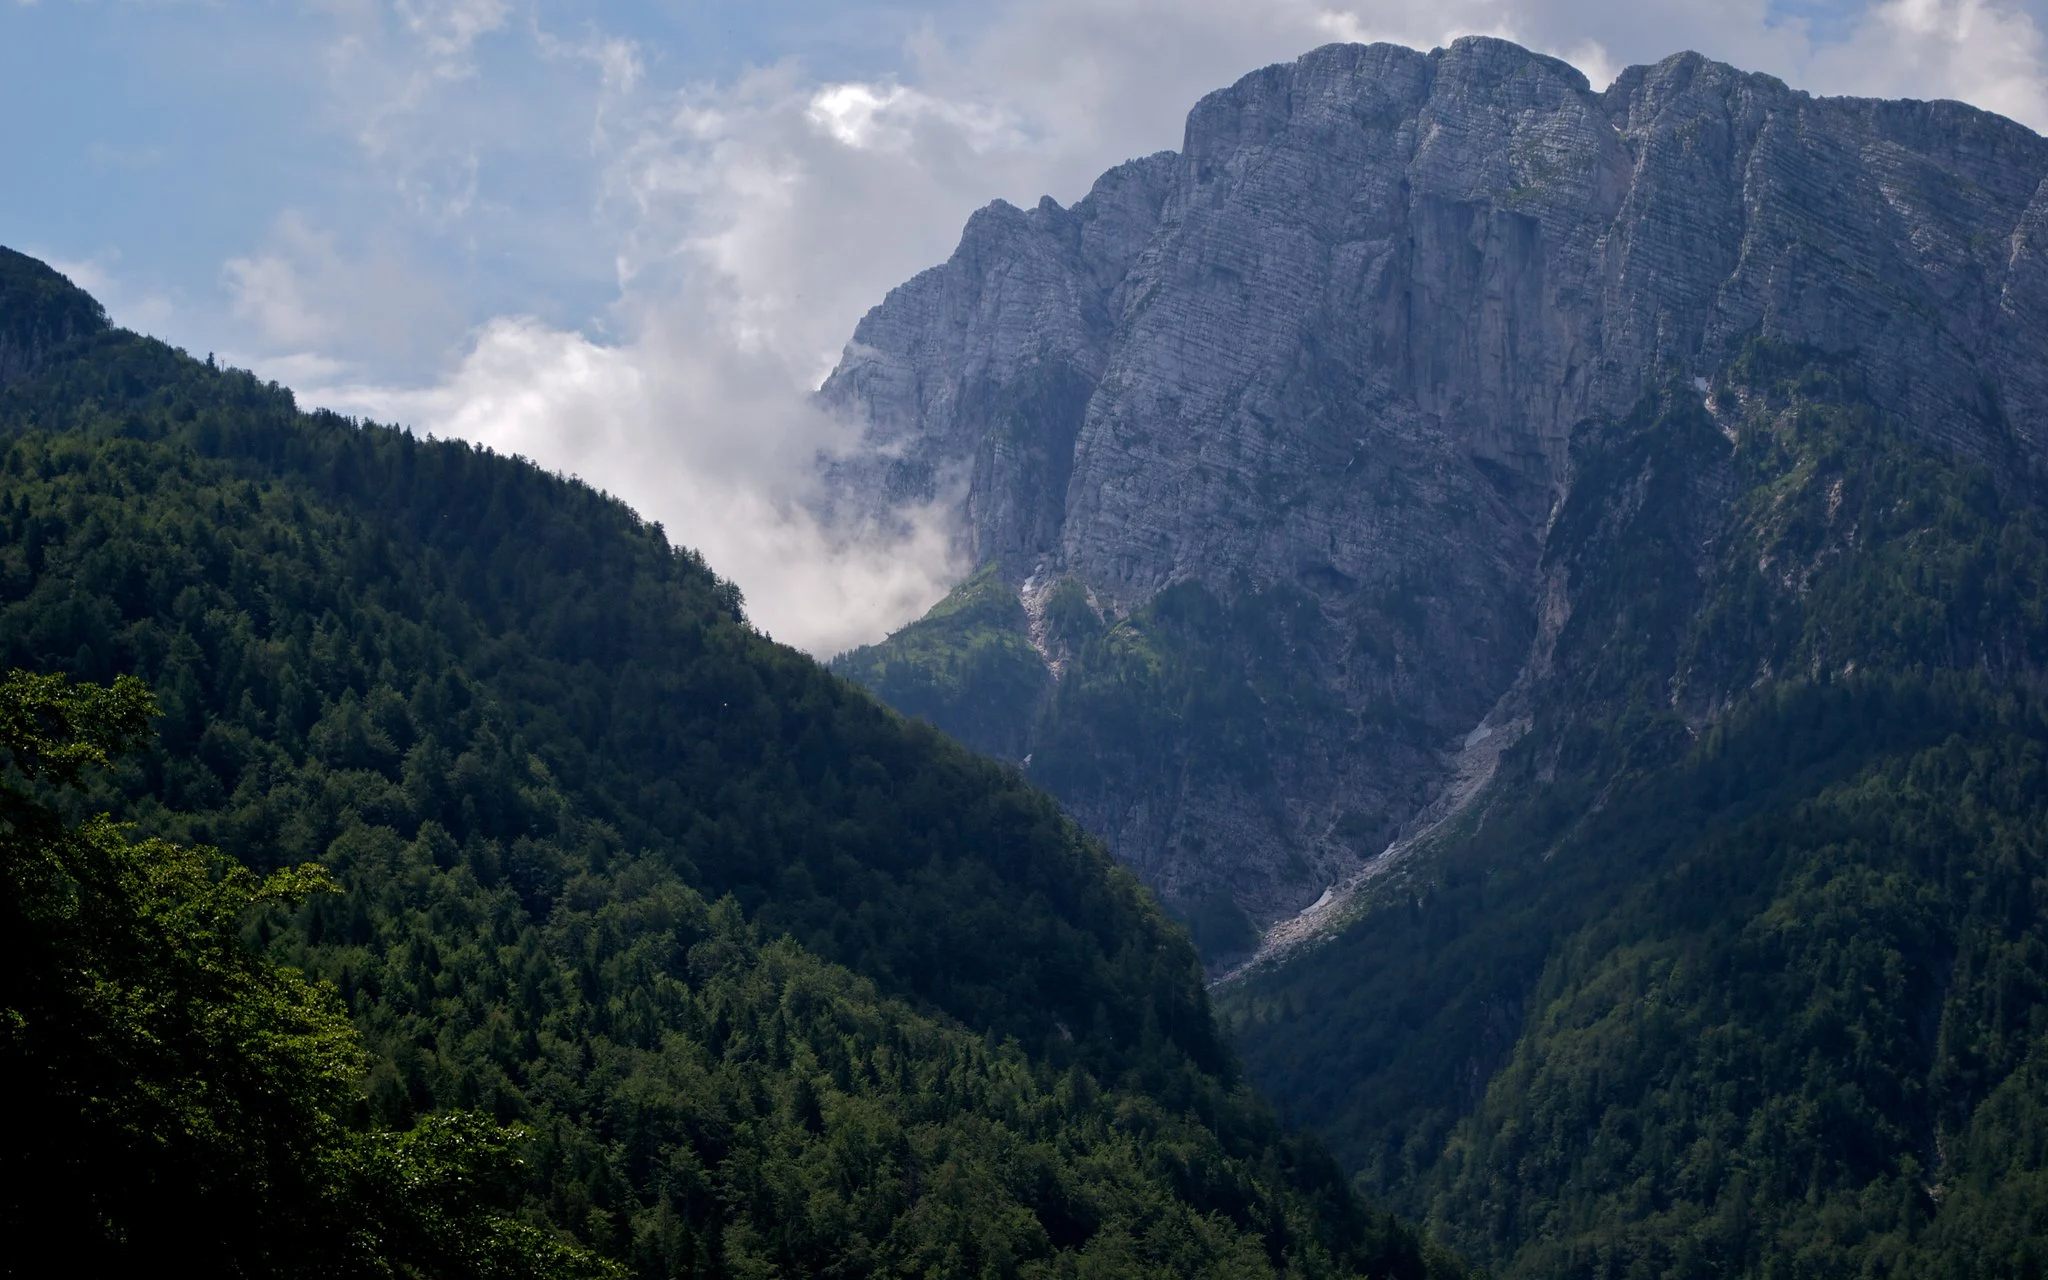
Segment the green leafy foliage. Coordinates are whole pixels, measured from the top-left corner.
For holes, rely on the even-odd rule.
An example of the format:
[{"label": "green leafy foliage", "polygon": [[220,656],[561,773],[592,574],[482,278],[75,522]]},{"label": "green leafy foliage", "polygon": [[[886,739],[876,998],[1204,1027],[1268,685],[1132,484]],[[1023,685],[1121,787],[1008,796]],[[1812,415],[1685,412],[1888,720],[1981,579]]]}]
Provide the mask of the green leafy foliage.
[{"label": "green leafy foliage", "polygon": [[[1587,1274],[1646,1262],[1662,1273],[1752,1272],[1779,1261],[1811,1275],[1877,1268],[1896,1274],[2000,1274],[2008,1263],[1944,1220],[1980,1213],[1985,1184],[1949,1185],[1956,1167],[1982,1163],[1977,1145],[2031,1140],[1972,1119],[1992,1081],[2003,1085],[2048,1036],[2041,886],[2048,863],[2048,732],[2024,722],[1888,757],[1812,798],[1713,829],[1706,840],[1678,840],[1665,867],[1568,942],[1535,994],[1536,1018],[1471,1121],[1448,1147],[1433,1210],[1503,1255],[1519,1242],[1522,1274]],[[2039,1175],[2007,1158],[2003,1176]]]},{"label": "green leafy foliage", "polygon": [[[0,660],[36,671],[147,679],[158,701],[157,740],[54,801],[72,815],[111,810],[157,839],[214,845],[252,876],[317,864],[338,891],[257,907],[242,931],[253,953],[332,985],[367,1051],[350,1124],[393,1135],[352,1165],[372,1249],[429,1251],[466,1177],[510,1195],[520,1229],[580,1242],[644,1275],[1455,1274],[1409,1230],[1358,1205],[1321,1149],[1286,1137],[1244,1085],[1209,1013],[1193,949],[1128,876],[1013,770],[974,756],[747,629],[738,592],[615,502],[515,459],[296,410],[287,393],[125,333],[77,340],[37,375],[0,391]],[[527,1236],[480,1233],[422,1267],[497,1267]],[[468,1114],[520,1128],[520,1142],[469,1129]]]},{"label": "green leafy foliage", "polygon": [[[506,945],[453,949],[443,931],[433,974],[379,960],[369,948],[328,952],[324,961],[358,989],[376,985],[404,1030],[370,1090],[374,1106],[406,1108],[411,1088],[434,1089],[439,1070],[458,1069],[498,1107],[513,1097],[537,1136],[530,1158],[551,1172],[544,1213],[645,1274],[1270,1275],[1282,1260],[1311,1275],[1335,1270],[1304,1203],[1271,1192],[1299,1180],[1285,1165],[1313,1157],[1279,1145],[1260,1163],[1233,1154],[1202,1121],[1138,1094],[1101,1089],[1088,1072],[1034,1063],[1018,1048],[923,1015],[785,939],[763,945],[730,899],[711,907],[656,863],[621,861],[608,877],[579,876],[545,927]],[[385,894],[424,898],[432,915],[453,914],[472,885],[460,869],[441,873],[417,851],[394,850]],[[1415,1246],[1396,1226],[1355,1212],[1353,1249],[1376,1259]],[[450,1044],[440,1062],[407,1051],[415,1035],[436,1031]],[[1337,1207],[1346,1204],[1334,1168],[1312,1164]],[[510,893],[495,895],[501,919],[520,912]],[[423,951],[436,937],[420,930],[402,948]]]},{"label": "green leafy foliage", "polygon": [[1230,778],[1255,787],[1270,780],[1273,754],[1268,734],[1304,733],[1326,701],[1311,681],[1289,678],[1291,649],[1308,641],[1323,624],[1312,599],[1291,591],[1247,592],[1228,604],[1192,580],[1164,589],[1132,617],[1099,628],[1069,625],[1078,635],[1073,658],[1041,725],[1033,775],[1059,794],[1121,791],[1131,795],[1163,774],[1191,773],[1198,784]]},{"label": "green leafy foliage", "polygon": [[980,1027],[1117,1072],[1138,1059],[1149,1007],[1164,1044],[1212,1072],[1225,1064],[1186,944],[1107,857],[1017,776],[893,715],[737,619],[737,593],[620,506],[513,459],[292,411],[286,395],[124,335],[108,335],[73,361],[6,392],[0,411],[24,426],[0,459],[7,541],[0,553],[0,655],[23,667],[147,678],[163,706],[160,746],[121,781],[143,820],[263,867],[318,859],[351,819],[412,834],[433,820],[490,885],[509,879],[540,916],[573,867],[602,849],[658,852],[707,895],[733,894],[766,927]]},{"label": "green leafy foliage", "polygon": [[2048,1044],[2048,729],[2036,693],[2048,646],[2048,521],[2023,482],[1915,443],[1824,359],[1758,343],[1730,368],[1708,403],[1681,387],[1651,398],[1631,420],[1588,434],[1549,555],[1573,602],[1529,736],[1509,754],[1487,796],[1373,895],[1361,919],[1328,945],[1231,993],[1228,1010],[1252,1075],[1296,1115],[1324,1129],[1364,1186],[1421,1216],[1498,1274],[1520,1276],[2038,1275],[2043,1223],[2038,1063]]},{"label": "green leafy foliage", "polygon": [[603,1273],[586,1255],[496,1210],[489,1174],[509,1171],[508,1133],[477,1117],[448,1115],[411,1134],[364,1133],[347,1122],[359,1109],[360,1042],[331,990],[245,946],[239,928],[252,911],[297,902],[333,887],[324,871],[309,865],[260,877],[212,852],[156,839],[133,841],[104,814],[73,825],[48,805],[49,792],[143,739],[154,707],[139,681],[125,676],[108,689],[18,672],[0,683],[0,742],[12,780],[0,785],[0,1083],[17,1110],[0,1164],[0,1215],[16,1251],[91,1274],[131,1270],[168,1256],[206,1274],[275,1275],[567,1276]]}]

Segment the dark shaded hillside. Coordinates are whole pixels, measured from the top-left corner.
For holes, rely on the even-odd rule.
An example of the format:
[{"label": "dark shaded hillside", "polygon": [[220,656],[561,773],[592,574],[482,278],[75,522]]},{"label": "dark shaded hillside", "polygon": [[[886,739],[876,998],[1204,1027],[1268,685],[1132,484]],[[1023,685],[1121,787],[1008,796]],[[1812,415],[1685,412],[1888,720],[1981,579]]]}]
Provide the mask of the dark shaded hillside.
[{"label": "dark shaded hillside", "polygon": [[518,1215],[520,1134],[472,1112],[441,1112],[398,1130],[351,1124],[360,1103],[361,1042],[334,990],[247,944],[242,930],[253,914],[286,909],[335,887],[324,869],[308,864],[260,877],[212,850],[135,836],[103,813],[72,821],[53,805],[95,770],[147,740],[155,705],[139,680],[124,676],[108,687],[17,671],[0,676],[0,1085],[13,1110],[0,1158],[0,1228],[12,1245],[0,1272],[117,1275],[169,1258],[188,1275],[332,1278],[403,1275],[451,1280],[603,1280],[620,1270]]},{"label": "dark shaded hillside", "polygon": [[[332,839],[337,818],[313,797],[264,786],[281,749],[343,776],[414,771],[475,780],[447,794],[421,794],[419,811],[464,841],[494,842],[537,905],[559,890],[570,854],[531,842],[550,831],[532,789],[545,775],[629,850],[658,849],[714,894],[733,893],[768,926],[976,1024],[1045,1045],[1066,1043],[1053,1022],[1088,1028],[1103,1004],[1105,1039],[1080,1042],[1117,1062],[1156,998],[1163,1034],[1206,1069],[1222,1063],[1181,944],[1092,846],[1021,781],[891,714],[738,623],[736,592],[614,503],[515,461],[331,419],[295,420],[288,398],[239,373],[209,374],[158,346],[118,333],[0,402],[0,411],[36,432],[19,436],[11,474],[38,487],[9,495],[9,603],[0,619],[0,661],[65,660],[88,679],[140,667],[164,703],[163,745],[144,784],[192,818],[190,832],[252,862],[310,857]],[[253,778],[254,804],[235,802]]]},{"label": "dark shaded hillside", "polygon": [[2048,1036],[2048,726],[2039,695],[2048,652],[2048,522],[2024,470],[1999,475],[1912,441],[1834,361],[1758,343],[1729,368],[1706,399],[1676,386],[1626,420],[1583,435],[1574,490],[1555,526],[1545,563],[1570,607],[1522,708],[1534,720],[1486,794],[1398,872],[1366,890],[1357,920],[1332,941],[1232,989],[1226,1003],[1254,1079],[1331,1138],[1366,1187],[1423,1216],[1501,1275],[2031,1275],[2048,1265],[2048,1153],[2040,1142]]},{"label": "dark shaded hillside", "polygon": [[[1305,676],[1309,655],[1332,646],[1333,634],[1311,597],[1287,588],[1245,592],[1227,604],[1196,582],[1178,583],[1122,618],[1104,616],[1076,581],[1056,585],[1042,611],[1041,640],[1060,663],[1057,682],[1030,637],[1025,612],[992,565],[969,578],[924,617],[880,642],[835,657],[832,671],[858,682],[907,716],[922,718],[975,749],[1013,760],[1028,757],[1029,777],[1096,829],[1108,829],[1136,796],[1163,790],[1218,794],[1232,788],[1272,794],[1288,751],[1311,739],[1337,755],[1354,745],[1355,726]],[[1148,860],[1136,844],[1132,869],[1159,892],[1211,964],[1248,955],[1258,936],[1249,918],[1225,891],[1177,879],[1170,864]],[[1183,822],[1174,839],[1184,849],[1226,849],[1243,833],[1222,818],[1213,823]],[[1345,814],[1338,836],[1361,846],[1391,830],[1385,813]]]},{"label": "dark shaded hillside", "polygon": [[[649,1274],[936,1274],[1424,1274],[1414,1236],[1354,1203],[1318,1149],[1286,1140],[1242,1084],[1208,1010],[1192,948],[1129,876],[1013,771],[971,755],[746,628],[737,591],[616,502],[517,460],[295,409],[288,393],[121,331],[76,335],[0,392],[0,666],[149,682],[162,708],[157,740],[67,802],[133,817],[144,831],[213,844],[258,871],[312,860],[330,869],[342,892],[251,922],[251,941],[337,985],[371,1053],[360,1123],[398,1125],[441,1107],[475,1107],[532,1132],[523,1215]],[[0,261],[0,318],[46,277]]]},{"label": "dark shaded hillside", "polygon": [[66,278],[44,264],[0,246],[0,281],[4,281],[5,307],[0,312],[0,387],[34,371],[55,351],[73,341],[105,331],[110,325],[104,310],[92,297],[73,287]]}]

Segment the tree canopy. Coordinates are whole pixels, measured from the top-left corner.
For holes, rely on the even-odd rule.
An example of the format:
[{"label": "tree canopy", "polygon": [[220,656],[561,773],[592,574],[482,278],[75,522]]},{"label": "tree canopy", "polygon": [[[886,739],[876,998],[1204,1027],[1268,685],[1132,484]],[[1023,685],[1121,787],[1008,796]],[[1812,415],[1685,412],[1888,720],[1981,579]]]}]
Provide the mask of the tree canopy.
[{"label": "tree canopy", "polygon": [[296,409],[287,391],[109,330],[77,337],[0,392],[0,665],[154,693],[154,739],[39,801],[69,824],[196,860],[246,952],[218,951],[302,1014],[344,1011],[358,1039],[299,1095],[355,1153],[378,1248],[417,1253],[445,1236],[431,1217],[392,1219],[378,1204],[459,1217],[472,1184],[494,1230],[615,1261],[638,1275],[1450,1275],[1457,1267],[1398,1222],[1357,1202],[1320,1146],[1287,1134],[1246,1086],[1207,1005],[1193,948],[1131,877],[1013,770],[973,755],[747,628],[739,592],[618,503],[515,458]]},{"label": "tree canopy", "polygon": [[2034,477],[1922,444],[1822,354],[1754,343],[1704,397],[1687,385],[1660,390],[1625,421],[1588,425],[1546,565],[1569,595],[1549,674],[1523,709],[1533,722],[1481,799],[1366,895],[1355,923],[1321,949],[1232,990],[1226,1002],[1254,1078],[1331,1140],[1363,1187],[1430,1223],[1500,1276],[2026,1276],[2048,1267],[2043,1072],[2048,1056],[2048,722],[2040,696],[2048,658],[2048,522]]}]

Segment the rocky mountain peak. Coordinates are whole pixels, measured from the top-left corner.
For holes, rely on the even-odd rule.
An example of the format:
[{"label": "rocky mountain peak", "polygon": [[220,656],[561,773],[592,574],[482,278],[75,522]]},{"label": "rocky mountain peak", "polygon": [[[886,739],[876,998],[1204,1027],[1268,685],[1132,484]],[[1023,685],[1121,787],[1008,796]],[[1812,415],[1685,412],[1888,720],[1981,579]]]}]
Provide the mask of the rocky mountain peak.
[{"label": "rocky mountain peak", "polygon": [[[1457,747],[1525,671],[1552,608],[1541,570],[1551,514],[1573,483],[1573,443],[1585,422],[1620,418],[1655,384],[1711,378],[1746,344],[1761,338],[1827,353],[1937,445],[2026,474],[2048,446],[2048,142],[2011,121],[1958,104],[1817,98],[1689,52],[1627,71],[1600,93],[1572,66],[1492,38],[1469,38],[1428,53],[1387,45],[1333,45],[1255,72],[1194,105],[1181,149],[1118,166],[1072,207],[993,205],[974,216],[954,257],[902,286],[865,318],[820,397],[867,423],[869,450],[834,465],[840,504],[955,500],[969,556],[1020,591],[1035,641],[1057,584],[1073,583],[1105,625],[1209,647],[1217,678],[1257,694],[1235,711],[1237,766],[1204,766],[1183,721],[1115,786],[1080,773],[1063,789],[1049,715],[1070,728],[1110,709],[1057,711],[1088,664],[1066,663],[1032,715],[1039,729],[1006,728],[1069,805],[1175,901],[1227,896],[1260,920],[1296,908],[1390,840],[1451,776]],[[1148,615],[1168,592],[1198,591],[1222,612],[1200,625]]]}]

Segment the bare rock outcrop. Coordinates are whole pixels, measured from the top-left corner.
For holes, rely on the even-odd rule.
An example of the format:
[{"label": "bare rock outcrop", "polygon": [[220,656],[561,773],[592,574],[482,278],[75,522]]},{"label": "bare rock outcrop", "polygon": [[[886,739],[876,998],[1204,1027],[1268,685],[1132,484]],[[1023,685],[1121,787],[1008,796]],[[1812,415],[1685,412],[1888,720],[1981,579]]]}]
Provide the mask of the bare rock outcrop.
[{"label": "bare rock outcrop", "polygon": [[[1490,38],[1425,53],[1387,45],[1327,47],[1248,76],[1193,108],[1182,148],[1119,166],[1073,207],[992,205],[975,215],[952,259],[897,289],[864,319],[820,397],[868,422],[868,450],[833,464],[833,502],[884,516],[891,506],[957,493],[972,560],[997,564],[1037,619],[1053,583],[1075,583],[1106,624],[1171,631],[1146,612],[1170,589],[1191,584],[1221,605],[1212,646],[1253,696],[1208,720],[1182,718],[1128,771],[1062,768],[1058,753],[1105,740],[1116,702],[1061,697],[1087,660],[1061,651],[1061,689],[1017,740],[1069,807],[1176,903],[1227,897],[1260,924],[1301,908],[1385,846],[1449,778],[1457,748],[1523,673],[1546,605],[1539,567],[1552,513],[1571,485],[1574,430],[1625,413],[1652,382],[1710,377],[1746,342],[1761,336],[1849,359],[1866,385],[1943,446],[2023,474],[2048,454],[2048,142],[2016,123],[1960,104],[1818,98],[1689,53],[1630,70],[1601,92],[1569,65]],[[1221,722],[1246,769],[1209,768]]]}]

